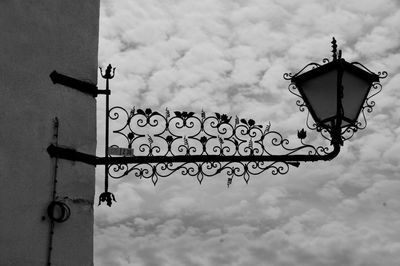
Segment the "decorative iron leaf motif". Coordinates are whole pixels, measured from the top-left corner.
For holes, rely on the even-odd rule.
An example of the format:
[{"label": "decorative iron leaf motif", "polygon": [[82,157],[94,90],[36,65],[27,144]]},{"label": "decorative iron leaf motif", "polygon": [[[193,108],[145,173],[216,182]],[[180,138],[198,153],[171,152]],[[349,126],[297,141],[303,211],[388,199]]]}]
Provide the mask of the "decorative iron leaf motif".
[{"label": "decorative iron leaf motif", "polygon": [[102,202],[106,202],[106,203],[110,208],[112,205],[112,201],[116,202],[114,194],[110,192],[104,192],[100,194],[99,199],[99,203],[98,205],[100,206]]},{"label": "decorative iron leaf motif", "polygon": [[202,170],[202,166],[201,163],[198,167],[197,179],[199,183],[200,184],[201,184],[204,178],[204,175]]},{"label": "decorative iron leaf motif", "polygon": [[266,125],[264,132],[264,134],[267,134],[269,132],[271,125],[270,121],[268,125]]},{"label": "decorative iron leaf motif", "polygon": [[192,117],[195,113],[193,112],[189,112],[189,113],[185,111],[181,112],[180,111],[176,111],[173,113],[177,116],[176,117],[180,118],[185,119]]},{"label": "decorative iron leaf motif", "polygon": [[215,113],[215,116],[218,121],[218,123],[219,125],[224,124],[229,124],[232,117],[228,117],[228,115],[224,114],[221,115],[220,113]]},{"label": "decorative iron leaf motif", "polygon": [[[250,177],[249,172],[248,174],[247,170],[246,168],[246,172],[243,176],[244,181],[245,179],[246,184],[248,184]],[[246,164],[245,169],[247,166]]]},{"label": "decorative iron leaf motif", "polygon": [[144,111],[141,109],[137,109],[136,113],[137,111],[137,114],[146,115]]},{"label": "decorative iron leaf motif", "polygon": [[184,140],[184,144],[188,149],[189,147],[189,143],[187,138],[185,135]]},{"label": "decorative iron leaf motif", "polygon": [[306,138],[307,136],[307,134],[305,130],[304,129],[300,129],[302,130],[298,131],[297,136],[300,140],[302,140]]},{"label": "decorative iron leaf motif", "polygon": [[166,140],[167,143],[170,144],[172,143],[174,139],[173,138],[171,135],[168,135],[165,140]]},{"label": "decorative iron leaf motif", "polygon": [[233,177],[229,177],[227,180],[227,187],[229,188],[232,183]]},{"label": "decorative iron leaf motif", "polygon": [[201,112],[201,117],[203,121],[206,117],[206,115],[203,109]]},{"label": "decorative iron leaf motif", "polygon": [[252,119],[247,120],[245,119],[240,119],[240,122],[248,126],[249,128],[250,129],[254,127],[260,128],[264,128],[263,127],[262,125],[256,125],[255,121]]}]

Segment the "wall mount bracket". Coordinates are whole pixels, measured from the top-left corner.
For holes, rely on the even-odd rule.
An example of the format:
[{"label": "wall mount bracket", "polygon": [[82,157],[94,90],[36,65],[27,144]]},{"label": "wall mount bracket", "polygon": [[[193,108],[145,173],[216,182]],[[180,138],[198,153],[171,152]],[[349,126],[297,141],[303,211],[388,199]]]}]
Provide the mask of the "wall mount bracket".
[{"label": "wall mount bracket", "polygon": [[54,70],[49,76],[53,83],[54,84],[60,84],[77,90],[82,92],[86,94],[93,95],[91,96],[96,97],[100,94],[108,94],[111,92],[109,91],[103,90],[99,90],[95,84],[77,79],[63,74],[61,74]]}]

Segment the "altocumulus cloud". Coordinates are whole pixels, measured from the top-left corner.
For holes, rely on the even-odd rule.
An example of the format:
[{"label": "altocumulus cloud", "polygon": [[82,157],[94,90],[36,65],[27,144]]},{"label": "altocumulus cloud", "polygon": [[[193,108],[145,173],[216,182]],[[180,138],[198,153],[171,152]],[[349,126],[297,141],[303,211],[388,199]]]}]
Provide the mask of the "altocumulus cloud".
[{"label": "altocumulus cloud", "polygon": [[[283,176],[263,175],[252,177],[248,185],[236,178],[231,187],[226,190],[226,177],[219,176],[205,180],[200,187],[195,179],[177,175],[162,180],[155,186],[148,180],[137,180],[131,175],[119,180],[111,180],[111,190],[116,194],[118,202],[111,208],[100,206],[95,209],[95,264],[101,266],[140,265],[197,265],[286,265],[336,265],[397,265],[400,260],[400,182],[399,178],[400,144],[400,91],[398,87],[400,80],[400,31],[400,10],[398,0],[339,0],[335,1],[299,0],[254,0],[248,1],[218,0],[121,0],[117,1],[101,0],[99,65],[105,66],[110,62],[117,67],[116,75],[112,82],[112,105],[143,108],[198,111],[221,112],[246,118],[253,118],[262,123],[271,121],[272,127],[291,137],[304,126],[305,114],[299,113],[282,77],[283,73],[296,71],[310,61],[318,61],[329,56],[331,36],[336,37],[347,61],[359,61],[375,71],[387,70],[390,76],[383,83],[383,92],[375,98],[376,106],[374,112],[368,116],[368,127],[346,143],[340,155],[333,162],[305,164]],[[99,97],[99,150],[103,150],[104,103]],[[99,168],[97,190],[101,191],[102,172]]]}]

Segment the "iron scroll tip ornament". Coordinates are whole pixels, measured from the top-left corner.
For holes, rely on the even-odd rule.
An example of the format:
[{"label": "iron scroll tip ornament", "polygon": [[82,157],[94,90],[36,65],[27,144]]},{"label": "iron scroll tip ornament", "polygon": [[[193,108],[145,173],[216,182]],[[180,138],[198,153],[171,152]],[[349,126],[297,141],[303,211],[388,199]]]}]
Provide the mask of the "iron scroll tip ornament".
[{"label": "iron scroll tip ornament", "polygon": [[100,206],[102,202],[106,202],[106,203],[110,208],[112,205],[113,200],[115,202],[116,202],[114,194],[110,192],[104,192],[100,194],[99,198],[99,202],[98,206]]},{"label": "iron scroll tip ornament", "polygon": [[333,60],[336,60],[337,58],[337,42],[335,38],[333,36],[332,40],[331,45],[332,43],[332,54]]},{"label": "iron scroll tip ornament", "polygon": [[106,69],[104,74],[103,75],[103,70],[100,66],[99,68],[101,73],[101,76],[105,79],[113,79],[115,74],[115,69],[116,69],[114,66],[113,68],[111,64],[109,64]]}]

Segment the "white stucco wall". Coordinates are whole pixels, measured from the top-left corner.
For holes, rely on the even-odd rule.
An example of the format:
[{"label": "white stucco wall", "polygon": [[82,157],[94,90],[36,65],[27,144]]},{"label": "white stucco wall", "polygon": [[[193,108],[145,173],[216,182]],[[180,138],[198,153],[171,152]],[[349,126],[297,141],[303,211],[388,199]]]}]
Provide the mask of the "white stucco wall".
[{"label": "white stucco wall", "polygon": [[[52,198],[53,161],[45,150],[52,141],[53,129],[53,119],[57,116],[60,122],[59,135],[59,143],[95,155],[96,139],[96,101],[93,97],[52,82],[48,76],[53,70],[66,75],[94,83],[97,81],[97,65],[99,0],[1,0],[0,5],[0,145],[0,265],[30,265],[46,265],[49,231],[49,220],[46,215],[46,209]],[[53,240],[52,265],[93,265],[93,227],[94,167],[82,163],[59,160],[58,177],[58,196],[70,198],[65,201],[71,209],[71,218],[64,223],[55,224]]]}]

